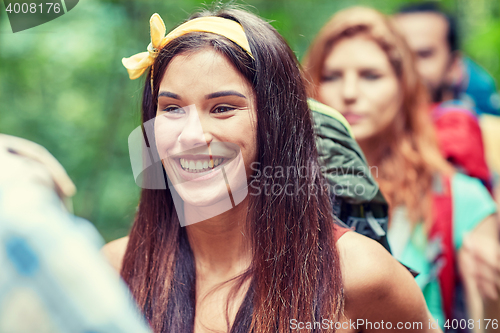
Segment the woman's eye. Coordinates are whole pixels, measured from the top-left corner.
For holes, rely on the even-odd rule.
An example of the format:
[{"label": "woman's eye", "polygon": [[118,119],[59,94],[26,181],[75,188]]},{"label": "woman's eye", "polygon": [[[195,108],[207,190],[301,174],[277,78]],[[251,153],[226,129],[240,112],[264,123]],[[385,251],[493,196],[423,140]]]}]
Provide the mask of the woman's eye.
[{"label": "woman's eye", "polygon": [[164,107],[162,111],[173,114],[181,114],[185,113],[183,109],[181,107],[177,106],[169,106],[165,108]]},{"label": "woman's eye", "polygon": [[236,109],[236,108],[228,106],[219,106],[212,110],[213,113],[223,113],[231,111]]},{"label": "woman's eye", "polygon": [[376,80],[380,78],[382,76],[379,74],[375,73],[371,73],[367,72],[369,73],[362,73],[362,77],[367,80]]},{"label": "woman's eye", "polygon": [[322,76],[321,79],[322,82],[335,81],[341,78],[341,75],[337,73],[335,74],[331,74]]}]

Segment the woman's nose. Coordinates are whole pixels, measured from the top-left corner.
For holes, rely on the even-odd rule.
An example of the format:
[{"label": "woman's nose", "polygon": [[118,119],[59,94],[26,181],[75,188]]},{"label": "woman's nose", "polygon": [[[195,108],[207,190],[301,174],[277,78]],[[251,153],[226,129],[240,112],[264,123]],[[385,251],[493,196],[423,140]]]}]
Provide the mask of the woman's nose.
[{"label": "woman's nose", "polygon": [[342,88],[342,96],[346,104],[351,104],[355,102],[358,94],[357,80],[355,76],[355,75],[350,74],[345,76]]},{"label": "woman's nose", "polygon": [[195,105],[191,105],[184,108],[187,114],[187,118],[184,124],[180,134],[178,138],[179,141],[185,149],[193,148],[200,145],[207,145],[212,140],[212,136],[206,132],[207,126],[203,124],[203,116],[199,113]]}]

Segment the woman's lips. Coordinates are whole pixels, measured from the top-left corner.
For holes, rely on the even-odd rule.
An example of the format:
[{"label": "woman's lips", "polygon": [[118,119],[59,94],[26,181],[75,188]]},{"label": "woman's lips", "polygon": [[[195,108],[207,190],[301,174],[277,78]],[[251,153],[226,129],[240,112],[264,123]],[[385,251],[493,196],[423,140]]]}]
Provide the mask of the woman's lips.
[{"label": "woman's lips", "polygon": [[345,118],[349,123],[350,124],[355,124],[361,121],[365,116],[360,114],[349,111],[347,113],[346,111],[343,115]]}]

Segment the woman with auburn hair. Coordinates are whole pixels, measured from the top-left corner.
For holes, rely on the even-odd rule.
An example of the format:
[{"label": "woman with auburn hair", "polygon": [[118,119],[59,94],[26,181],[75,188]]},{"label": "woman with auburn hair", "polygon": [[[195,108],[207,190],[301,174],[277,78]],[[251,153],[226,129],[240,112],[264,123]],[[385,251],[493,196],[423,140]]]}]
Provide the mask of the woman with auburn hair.
[{"label": "woman with auburn hair", "polygon": [[[500,259],[498,241],[498,228],[495,216],[496,206],[487,191],[478,180],[454,172],[439,152],[428,112],[428,95],[414,68],[413,55],[388,18],[374,9],[355,7],[336,13],[321,30],[311,45],[303,61],[304,70],[309,81],[308,92],[312,97],[340,111],[350,123],[354,135],[367,158],[371,170],[390,206],[389,242],[394,256],[404,264],[420,272],[416,279],[422,289],[430,311],[443,328],[446,319],[457,318],[459,308],[454,304],[461,298],[455,290],[458,279],[462,281],[471,318],[498,318],[500,311],[498,296],[500,281]],[[469,233],[469,238],[464,245],[464,236]],[[481,314],[481,300],[485,310]],[[479,272],[480,276],[474,276],[472,272]]]},{"label": "woman with auburn hair", "polygon": [[[306,90],[296,58],[284,40],[272,26],[254,15],[241,10],[228,8],[198,13],[164,37],[165,27],[157,13],[151,17],[151,42],[148,51],[123,60],[132,80],[147,70],[142,103],[142,119],[152,160],[161,160],[159,175],[165,172],[169,186],[162,189],[163,178],[144,184],[137,213],[129,236],[107,244],[103,251],[126,282],[154,332],[320,332],[371,332],[395,328],[398,322],[413,323],[412,331],[433,331],[425,301],[410,273],[376,242],[334,225],[333,215],[328,193],[321,191],[310,194],[309,188],[321,189],[324,181],[319,171],[311,113],[308,106]],[[264,185],[273,190],[263,192]]]}]

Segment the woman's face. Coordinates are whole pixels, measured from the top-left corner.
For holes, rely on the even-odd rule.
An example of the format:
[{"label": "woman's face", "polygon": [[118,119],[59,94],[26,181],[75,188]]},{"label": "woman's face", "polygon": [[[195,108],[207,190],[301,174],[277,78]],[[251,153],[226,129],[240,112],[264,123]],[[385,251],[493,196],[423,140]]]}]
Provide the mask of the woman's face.
[{"label": "woman's face", "polygon": [[179,54],[173,58],[168,66],[160,84],[157,113],[155,120],[155,137],[159,154],[171,182],[184,202],[193,206],[208,207],[232,197],[228,204],[228,208],[232,208],[246,197],[247,180],[251,173],[250,164],[256,160],[256,113],[253,90],[250,84],[245,78],[224,56],[210,48],[206,48],[199,51]]},{"label": "woman's face", "polygon": [[376,42],[364,36],[360,35],[350,38],[344,38],[336,42],[327,56],[323,67],[321,81],[319,89],[319,97],[320,101],[336,109],[344,115],[352,127],[353,133],[357,140],[366,140],[382,132],[394,119],[401,106],[401,92],[398,79],[385,53]]}]

